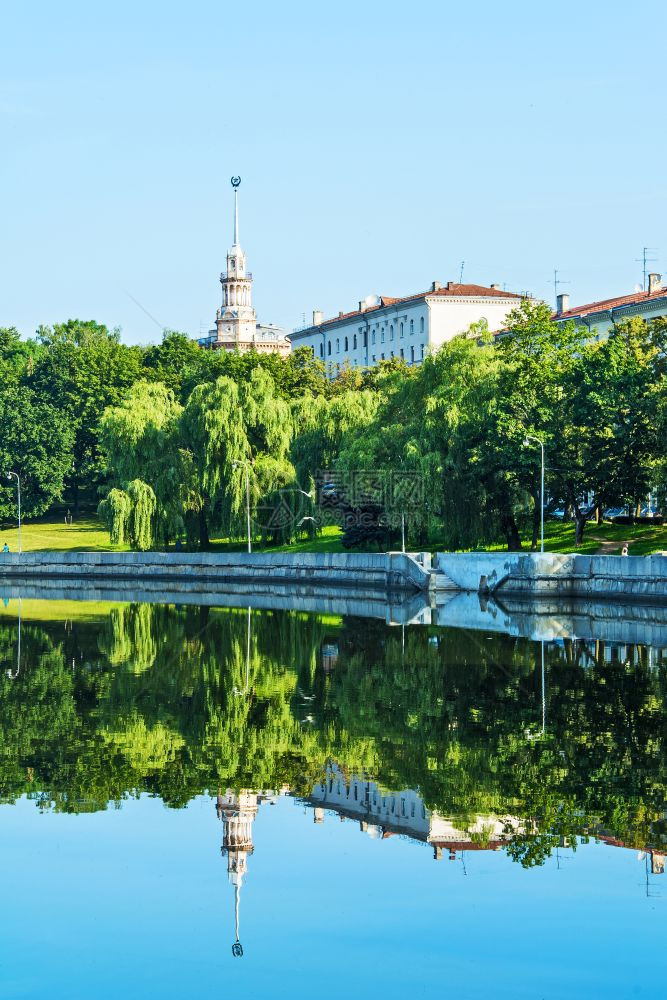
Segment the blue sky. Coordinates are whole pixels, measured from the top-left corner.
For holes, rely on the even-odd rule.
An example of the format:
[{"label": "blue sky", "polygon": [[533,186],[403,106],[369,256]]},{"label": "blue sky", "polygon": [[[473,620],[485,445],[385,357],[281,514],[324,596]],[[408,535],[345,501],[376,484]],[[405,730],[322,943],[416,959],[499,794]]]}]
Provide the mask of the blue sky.
[{"label": "blue sky", "polygon": [[639,8],[623,3],[456,3],[226,3],[38,3],[4,6],[0,39],[0,169],[3,233],[0,254],[0,325],[16,325],[27,336],[40,324],[77,316],[121,326],[128,343],[159,339],[160,331],[127,295],[128,291],[163,324],[196,335],[211,325],[220,296],[218,278],[231,237],[231,174],[241,174],[241,239],[255,278],[254,298],[260,319],[292,327],[317,307],[332,315],[371,293],[410,294],[436,280],[458,279],[462,259],[466,281],[507,283],[507,288],[553,299],[552,270],[557,265],[574,304],[632,290],[641,277],[641,246],[658,247],[656,270],[667,272],[667,223],[664,43],[667,20],[664,3],[649,0]]}]

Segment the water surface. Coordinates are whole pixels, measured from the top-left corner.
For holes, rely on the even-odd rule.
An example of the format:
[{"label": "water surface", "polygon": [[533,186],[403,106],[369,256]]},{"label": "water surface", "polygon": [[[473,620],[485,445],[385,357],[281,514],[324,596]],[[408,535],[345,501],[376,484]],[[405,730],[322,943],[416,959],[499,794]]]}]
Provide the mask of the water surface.
[{"label": "water surface", "polygon": [[0,675],[0,859],[3,906],[0,997],[194,997],[235,993],[253,997],[447,995],[462,997],[617,997],[662,995],[664,984],[666,806],[665,709],[667,651],[655,647],[566,638],[546,643],[470,629],[390,626],[379,620],[198,606],[21,602],[10,600],[0,620],[3,669]]}]

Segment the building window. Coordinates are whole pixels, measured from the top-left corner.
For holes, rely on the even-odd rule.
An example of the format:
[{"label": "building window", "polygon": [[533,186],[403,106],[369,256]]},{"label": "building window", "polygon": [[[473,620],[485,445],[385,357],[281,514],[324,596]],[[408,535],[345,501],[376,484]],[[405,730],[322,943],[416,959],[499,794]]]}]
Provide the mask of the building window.
[{"label": "building window", "polygon": [[420,317],[420,331],[423,335],[425,324],[424,317]]},{"label": "building window", "polygon": [[329,357],[331,354],[331,342],[329,342],[327,346],[327,353]]},{"label": "building window", "polygon": [[357,348],[357,336],[356,332],[353,336],[353,349],[356,350]]},{"label": "building window", "polygon": [[373,346],[376,342],[376,334],[374,329],[371,335],[371,343]]},{"label": "building window", "polygon": [[422,344],[421,347],[421,359],[423,362],[424,356],[424,344]]},{"label": "building window", "polygon": [[372,362],[376,363],[376,355],[372,355]]},{"label": "building window", "polygon": [[402,321],[400,324],[400,338],[403,338],[404,336],[404,325]]},{"label": "building window", "polygon": [[411,363],[414,363],[415,359],[415,357],[414,346],[411,346],[410,351],[410,359]]},{"label": "building window", "polygon": [[344,339],[344,349],[346,353],[349,349],[349,344],[347,335]]},{"label": "building window", "polygon": [[368,348],[368,332],[366,329],[363,334],[363,344],[364,348]]},{"label": "building window", "polygon": [[410,335],[412,336],[414,333],[414,321],[412,318],[410,321]]},{"label": "building window", "polygon": [[394,338],[394,330],[393,325],[394,324],[390,325],[390,336],[389,338],[392,342]]},{"label": "building window", "polygon": [[381,360],[385,360],[385,355],[383,352],[381,355]]},{"label": "building window", "polygon": [[404,358],[404,350],[402,347],[400,350],[400,355],[403,360]]},{"label": "building window", "polygon": [[394,354],[393,349],[390,353],[390,357],[393,358],[394,356]]},{"label": "building window", "polygon": [[337,354],[340,353],[340,340],[338,337],[336,340],[336,352]]},{"label": "building window", "polygon": [[381,343],[384,343],[385,341],[385,332],[384,327],[381,332]]},{"label": "building window", "polygon": [[319,353],[320,353],[320,357],[323,358],[324,354],[324,348],[323,344],[320,344]]}]

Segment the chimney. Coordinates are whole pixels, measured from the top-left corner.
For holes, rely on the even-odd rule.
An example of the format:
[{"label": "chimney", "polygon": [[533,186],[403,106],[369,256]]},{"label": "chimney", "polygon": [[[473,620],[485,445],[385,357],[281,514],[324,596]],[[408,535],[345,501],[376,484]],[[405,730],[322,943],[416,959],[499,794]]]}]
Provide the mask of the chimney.
[{"label": "chimney", "polygon": [[338,318],[340,318],[344,315],[343,311],[339,311],[338,316]]},{"label": "chimney", "polygon": [[557,307],[556,312],[558,316],[562,315],[564,312],[568,311],[569,307],[569,294],[565,293],[557,294]]},{"label": "chimney", "polygon": [[456,283],[457,282],[452,281],[448,281],[447,284],[447,288],[448,290],[452,290],[455,287]]},{"label": "chimney", "polygon": [[431,290],[432,292],[436,292],[440,290],[442,286],[440,282],[437,281],[433,281],[431,285]]},{"label": "chimney", "polygon": [[313,310],[312,319],[312,325],[315,326],[321,325],[323,321],[323,312],[320,310]]},{"label": "chimney", "polygon": [[497,283],[493,283],[490,285],[490,289],[493,290],[500,290],[500,285]]},{"label": "chimney", "polygon": [[648,278],[648,294],[654,293],[658,291],[662,288],[661,275],[657,273],[649,273]]},{"label": "chimney", "polygon": [[363,301],[359,301],[359,304],[358,311],[361,312],[365,311],[366,307],[366,303],[365,300],[361,300]]}]

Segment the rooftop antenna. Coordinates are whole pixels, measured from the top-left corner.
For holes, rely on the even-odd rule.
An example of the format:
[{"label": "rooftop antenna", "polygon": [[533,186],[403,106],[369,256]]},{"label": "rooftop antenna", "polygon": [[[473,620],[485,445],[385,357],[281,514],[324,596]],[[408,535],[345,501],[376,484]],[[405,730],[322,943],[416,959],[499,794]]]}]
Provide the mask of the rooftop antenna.
[{"label": "rooftop antenna", "polygon": [[559,272],[558,268],[554,268],[553,274],[554,294],[556,307],[557,305],[558,289],[560,285],[570,283],[569,281],[562,279],[558,278]]},{"label": "rooftop antenna", "polygon": [[657,248],[643,247],[642,250],[642,257],[635,259],[635,262],[640,262],[643,266],[643,273],[642,290],[646,290],[647,264],[650,263],[657,262],[657,258],[647,256],[651,253],[657,252]]},{"label": "rooftop antenna", "polygon": [[464,259],[460,265],[460,277],[459,284],[463,284],[463,275],[465,263]]}]

